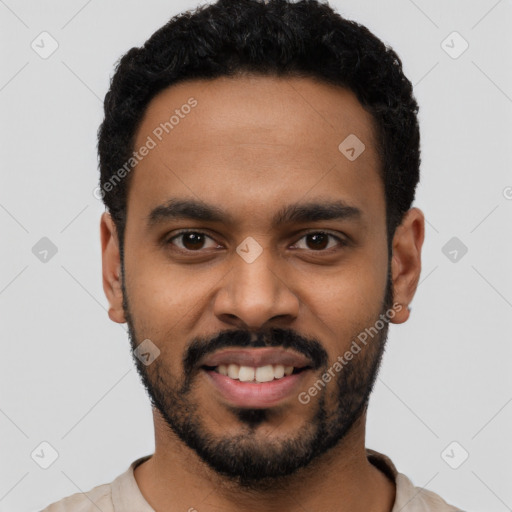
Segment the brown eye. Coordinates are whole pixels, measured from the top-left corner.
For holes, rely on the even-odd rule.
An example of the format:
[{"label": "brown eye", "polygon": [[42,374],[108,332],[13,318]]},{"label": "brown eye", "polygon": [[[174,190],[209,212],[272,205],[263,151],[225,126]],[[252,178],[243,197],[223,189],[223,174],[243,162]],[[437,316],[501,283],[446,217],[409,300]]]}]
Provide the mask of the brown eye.
[{"label": "brown eye", "polygon": [[[204,233],[196,231],[183,231],[172,237],[168,242],[170,244],[175,245],[180,249],[185,251],[196,252],[204,248],[204,245],[207,239],[214,241],[209,236]],[[181,246],[178,244],[174,244],[174,240],[181,240]],[[214,243],[211,247],[215,247]]]},{"label": "brown eye", "polygon": [[324,233],[317,233],[315,234],[310,234],[306,236],[306,238],[311,244],[312,245],[308,247],[315,249],[315,250],[320,249],[320,250],[325,249],[328,244],[328,240],[329,236]]},{"label": "brown eye", "polygon": [[306,241],[305,245],[306,245],[305,249],[315,251],[321,251],[328,250],[333,248],[333,246],[328,247],[329,239],[333,239],[337,241],[339,246],[344,246],[345,242],[340,238],[336,236],[326,232],[310,232],[303,236],[300,240],[305,239]]}]

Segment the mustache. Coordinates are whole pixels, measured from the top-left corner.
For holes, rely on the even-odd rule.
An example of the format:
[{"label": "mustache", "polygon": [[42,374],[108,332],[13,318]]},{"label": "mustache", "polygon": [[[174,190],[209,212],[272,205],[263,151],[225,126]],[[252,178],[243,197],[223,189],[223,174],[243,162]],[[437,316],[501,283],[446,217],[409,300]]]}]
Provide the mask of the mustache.
[{"label": "mustache", "polygon": [[314,370],[327,366],[329,356],[320,341],[313,337],[305,338],[291,329],[272,328],[256,332],[247,330],[224,330],[213,338],[201,337],[195,338],[189,345],[185,352],[183,359],[183,367],[188,376],[197,367],[200,360],[204,357],[221,349],[234,347],[243,348],[278,347],[286,349],[290,348],[304,355],[312,361],[312,366]]}]

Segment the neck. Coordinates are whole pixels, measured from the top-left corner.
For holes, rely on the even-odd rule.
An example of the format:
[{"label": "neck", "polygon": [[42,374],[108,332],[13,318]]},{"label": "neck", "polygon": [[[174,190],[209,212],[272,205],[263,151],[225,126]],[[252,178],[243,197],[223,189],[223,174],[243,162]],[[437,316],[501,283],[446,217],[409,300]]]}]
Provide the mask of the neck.
[{"label": "neck", "polygon": [[155,436],[156,446],[154,455],[135,469],[134,473],[137,484],[146,501],[158,512],[169,512],[194,509],[204,512],[219,510],[242,512],[285,510],[292,512],[302,512],[306,510],[335,510],[339,512],[391,512],[395,498],[395,484],[385,475],[368,461],[364,444],[366,413],[356,423],[343,440],[322,456],[315,459],[306,467],[289,476],[258,488],[243,488],[209,468],[197,455],[172,433],[158,412],[154,411]]}]

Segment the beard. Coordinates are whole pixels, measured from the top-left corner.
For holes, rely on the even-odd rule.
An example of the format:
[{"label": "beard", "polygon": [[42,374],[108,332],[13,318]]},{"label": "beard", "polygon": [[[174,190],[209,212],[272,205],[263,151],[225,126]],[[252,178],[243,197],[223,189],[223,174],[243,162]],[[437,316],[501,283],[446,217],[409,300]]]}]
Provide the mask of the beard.
[{"label": "beard", "polygon": [[388,266],[388,279],[380,316],[385,316],[384,325],[365,347],[336,373],[332,383],[318,392],[317,400],[310,400],[308,406],[304,405],[304,424],[290,436],[281,439],[258,432],[258,427],[276,420],[280,414],[286,416],[286,408],[255,408],[227,407],[227,414],[235,415],[240,425],[237,434],[215,434],[204,423],[204,414],[193,395],[195,378],[199,376],[198,360],[203,356],[225,347],[259,347],[266,346],[291,348],[307,356],[313,363],[313,370],[320,378],[329,368],[328,355],[320,342],[312,337],[304,337],[289,329],[268,329],[260,331],[257,336],[248,331],[240,330],[221,331],[216,337],[196,338],[188,345],[183,356],[183,377],[172,373],[160,356],[146,367],[133,352],[143,338],[136,335],[124,282],[122,277],[123,306],[128,327],[132,354],[138,373],[149,396],[152,405],[160,414],[171,431],[212,470],[242,488],[250,490],[267,490],[284,483],[284,479],[301,469],[318,463],[320,457],[338,444],[365,413],[377,377],[387,338],[389,323],[386,313],[391,308],[393,297],[390,270]]}]

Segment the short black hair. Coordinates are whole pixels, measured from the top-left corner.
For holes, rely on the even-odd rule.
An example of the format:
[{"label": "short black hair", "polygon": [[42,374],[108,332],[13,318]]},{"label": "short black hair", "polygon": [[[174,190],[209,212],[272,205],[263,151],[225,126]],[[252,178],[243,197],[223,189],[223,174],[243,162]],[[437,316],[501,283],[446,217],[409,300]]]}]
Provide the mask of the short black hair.
[{"label": "short black hair", "polygon": [[419,177],[420,155],[420,137],[417,116],[419,108],[413,94],[412,84],[404,75],[401,61],[397,54],[361,24],[344,18],[328,5],[317,0],[219,0],[214,4],[202,6],[175,16],[153,34],[141,48],[134,47],[119,59],[104,101],[104,119],[98,131],[98,148],[100,172],[100,194],[114,221],[119,240],[122,259],[127,206],[127,194],[131,175],[126,166],[133,154],[136,133],[149,102],[162,90],[179,82],[197,79],[212,79],[224,76],[233,77],[249,73],[283,77],[307,77],[350,89],[374,119],[377,151],[380,159],[379,173],[384,183],[386,206],[386,221],[389,255],[394,231],[413,202]]}]

